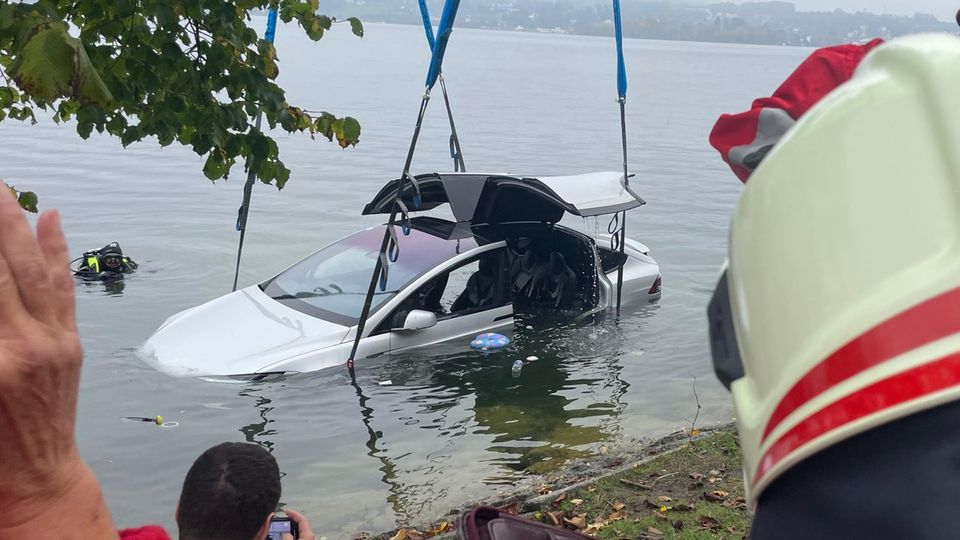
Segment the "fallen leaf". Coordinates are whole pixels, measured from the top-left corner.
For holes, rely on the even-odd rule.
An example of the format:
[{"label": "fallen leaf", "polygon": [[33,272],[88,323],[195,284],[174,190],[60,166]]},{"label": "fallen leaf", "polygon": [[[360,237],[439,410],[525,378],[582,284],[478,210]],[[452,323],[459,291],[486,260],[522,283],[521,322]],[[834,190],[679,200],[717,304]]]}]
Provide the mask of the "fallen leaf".
[{"label": "fallen leaf", "polygon": [[584,502],[583,499],[577,498],[575,499],[571,499],[570,503],[575,506],[578,506]]},{"label": "fallen leaf", "polygon": [[586,490],[589,492],[595,492],[596,490],[596,488],[591,486]]},{"label": "fallen leaf", "polygon": [[701,527],[713,530],[719,529],[720,525],[718,521],[714,518],[709,516],[703,515],[698,518],[698,523]]},{"label": "fallen leaf", "polygon": [[554,505],[558,505],[563,501],[566,499],[566,493],[562,493],[562,494],[555,499],[554,499],[553,503]]},{"label": "fallen leaf", "polygon": [[701,473],[694,472],[689,474],[690,478],[696,481],[701,481],[704,477],[705,476]]},{"label": "fallen leaf", "polygon": [[736,534],[737,532],[737,531],[734,526],[729,526],[725,528],[728,533],[732,534]]},{"label": "fallen leaf", "polygon": [[623,503],[621,502],[617,502],[612,505],[612,506],[615,511],[619,511],[626,507],[627,506]]},{"label": "fallen leaf", "polygon": [[710,477],[708,480],[709,483],[712,484],[722,480],[722,478],[716,477]]},{"label": "fallen leaf", "polygon": [[728,492],[721,490],[713,490],[704,493],[704,498],[708,500],[715,501],[723,501],[729,496]]},{"label": "fallen leaf", "polygon": [[610,514],[607,518],[608,521],[616,521],[624,518],[623,517],[621,513],[622,512],[616,511]]},{"label": "fallen leaf", "polygon": [[405,528],[397,531],[397,533],[389,540],[409,540],[408,529]]},{"label": "fallen leaf", "polygon": [[538,489],[539,494],[544,495],[549,493],[553,490],[549,486],[545,484],[541,484]]},{"label": "fallen leaf", "polygon": [[452,526],[449,522],[443,521],[434,526],[433,528],[424,531],[428,538],[430,537],[439,535],[452,530]]},{"label": "fallen leaf", "polygon": [[563,522],[565,525],[569,525],[579,530],[586,528],[587,526],[586,520],[583,514],[582,514],[569,518],[563,518]]},{"label": "fallen leaf", "polygon": [[663,495],[659,496],[658,496],[657,500],[661,502],[669,502],[673,500],[671,497]]},{"label": "fallen leaf", "polygon": [[707,473],[711,476],[713,476],[717,477],[722,475],[722,473],[718,470],[711,470]]},{"label": "fallen leaf", "polygon": [[663,536],[664,532],[654,527],[651,526],[647,528],[646,532],[649,534],[657,536]]},{"label": "fallen leaf", "polygon": [[692,429],[690,432],[690,437],[695,437],[699,435],[701,431],[698,429]]},{"label": "fallen leaf", "polygon": [[546,512],[546,515],[553,526],[561,526],[563,518],[563,511],[558,511],[556,512]]},{"label": "fallen leaf", "polygon": [[738,497],[735,499],[728,499],[721,504],[726,507],[735,509],[740,510],[746,510],[747,507],[746,502],[742,497]]},{"label": "fallen leaf", "polygon": [[583,531],[584,534],[591,535],[598,532],[610,524],[605,520],[599,520],[593,523],[592,523],[586,527]]}]

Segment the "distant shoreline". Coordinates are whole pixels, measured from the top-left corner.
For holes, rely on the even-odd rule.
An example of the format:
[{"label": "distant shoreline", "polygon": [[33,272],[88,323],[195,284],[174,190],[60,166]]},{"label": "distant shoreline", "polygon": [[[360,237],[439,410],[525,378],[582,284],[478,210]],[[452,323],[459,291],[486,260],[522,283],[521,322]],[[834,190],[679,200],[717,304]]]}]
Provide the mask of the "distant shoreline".
[{"label": "distant shoreline", "polygon": [[[864,43],[874,38],[890,39],[904,35],[925,32],[945,32],[957,34],[956,22],[938,19],[930,14],[917,13],[912,16],[884,15],[865,12],[825,11],[797,11],[792,3],[784,1],[749,2],[741,4],[722,2],[697,5],[687,5],[650,0],[624,0],[622,14],[623,37],[629,38],[715,43],[816,47],[844,43]],[[613,36],[610,3],[557,1],[554,10],[537,11],[536,4],[522,0],[476,0],[458,10],[456,27],[520,32],[596,36]],[[399,6],[392,0],[327,0],[322,9],[332,14],[355,16],[364,21],[419,26],[422,17],[415,3]],[[431,0],[431,13],[434,25],[438,23],[439,1]]]}]

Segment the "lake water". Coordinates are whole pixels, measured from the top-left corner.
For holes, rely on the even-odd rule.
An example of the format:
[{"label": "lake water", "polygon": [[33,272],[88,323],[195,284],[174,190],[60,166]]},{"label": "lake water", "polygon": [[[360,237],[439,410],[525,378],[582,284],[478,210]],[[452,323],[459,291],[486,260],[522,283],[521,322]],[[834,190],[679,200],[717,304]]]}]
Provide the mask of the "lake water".
[{"label": "lake water", "polygon": [[[71,126],[0,124],[0,178],[40,193],[42,206],[60,208],[71,248],[76,253],[117,240],[142,268],[118,290],[98,284],[77,284],[79,320],[86,353],[78,421],[80,449],[100,478],[118,526],[160,522],[175,532],[173,514],[184,474],[194,458],[207,447],[226,440],[257,442],[274,452],[284,474],[283,502],[308,514],[318,532],[334,539],[429,518],[467,501],[503,490],[520,475],[633,438],[653,438],[689,426],[696,412],[694,381],[702,404],[698,424],[727,422],[733,414],[729,396],[713,378],[709,360],[704,310],[725,251],[727,224],[741,186],[706,140],[719,113],[743,110],[755,96],[769,94],[809,51],[791,48],[627,40],[629,155],[635,186],[649,204],[629,214],[629,235],[649,245],[665,276],[663,299],[616,322],[524,333],[512,350],[485,357],[461,347],[441,346],[402,356],[358,363],[358,387],[352,386],[344,368],[267,383],[229,385],[166,377],[143,364],[133,350],[170,315],[230,291],[238,236],[234,229],[244,176],[238,168],[228,182],[209,183],[201,174],[202,160],[182,147],[159,148],[151,140],[123,149],[118,140],[97,136],[83,142]],[[294,174],[283,192],[261,184],[255,189],[240,283],[248,286],[274,274],[320,246],[377,221],[358,212],[384,181],[398,177],[411,135],[429,59],[420,27],[370,24],[362,41],[340,26],[316,44],[291,27],[280,27],[277,37],[282,83],[292,104],[358,117],[364,127],[360,145],[347,151],[325,141],[278,134],[282,157]],[[475,30],[456,30],[451,39],[444,68],[468,170],[551,176],[620,168],[621,156],[613,39]],[[412,171],[416,173],[450,170],[445,112],[438,91],[429,109]],[[161,415],[180,424],[176,429],[121,421],[120,417]],[[513,379],[510,364],[531,354],[541,357]],[[579,224],[587,230],[605,230],[606,221]]]}]

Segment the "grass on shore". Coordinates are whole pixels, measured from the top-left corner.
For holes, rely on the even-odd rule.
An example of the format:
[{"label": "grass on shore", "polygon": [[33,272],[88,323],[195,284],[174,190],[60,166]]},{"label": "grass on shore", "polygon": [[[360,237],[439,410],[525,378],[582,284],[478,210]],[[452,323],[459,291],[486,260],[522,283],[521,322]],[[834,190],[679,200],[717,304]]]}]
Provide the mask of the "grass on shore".
[{"label": "grass on shore", "polygon": [[745,503],[741,472],[741,453],[736,434],[731,431],[721,431],[695,438],[679,449],[638,465],[626,471],[600,479],[583,488],[560,495],[547,507],[531,516],[544,522],[563,525],[600,539],[739,539],[748,537],[751,518]]}]

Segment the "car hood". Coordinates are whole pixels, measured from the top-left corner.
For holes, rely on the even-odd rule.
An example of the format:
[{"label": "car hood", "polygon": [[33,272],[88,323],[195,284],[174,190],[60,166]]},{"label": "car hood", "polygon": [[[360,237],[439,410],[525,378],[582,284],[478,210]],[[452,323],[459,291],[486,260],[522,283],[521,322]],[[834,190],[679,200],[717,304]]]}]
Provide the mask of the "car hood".
[{"label": "car hood", "polygon": [[348,327],[310,316],[283,305],[263,293],[258,286],[252,286],[215,299],[205,304],[184,311],[170,317],[138,350],[138,355],[146,362],[161,371],[174,376],[204,376],[241,375],[269,371],[269,366],[287,359],[341,343],[348,332]]}]

